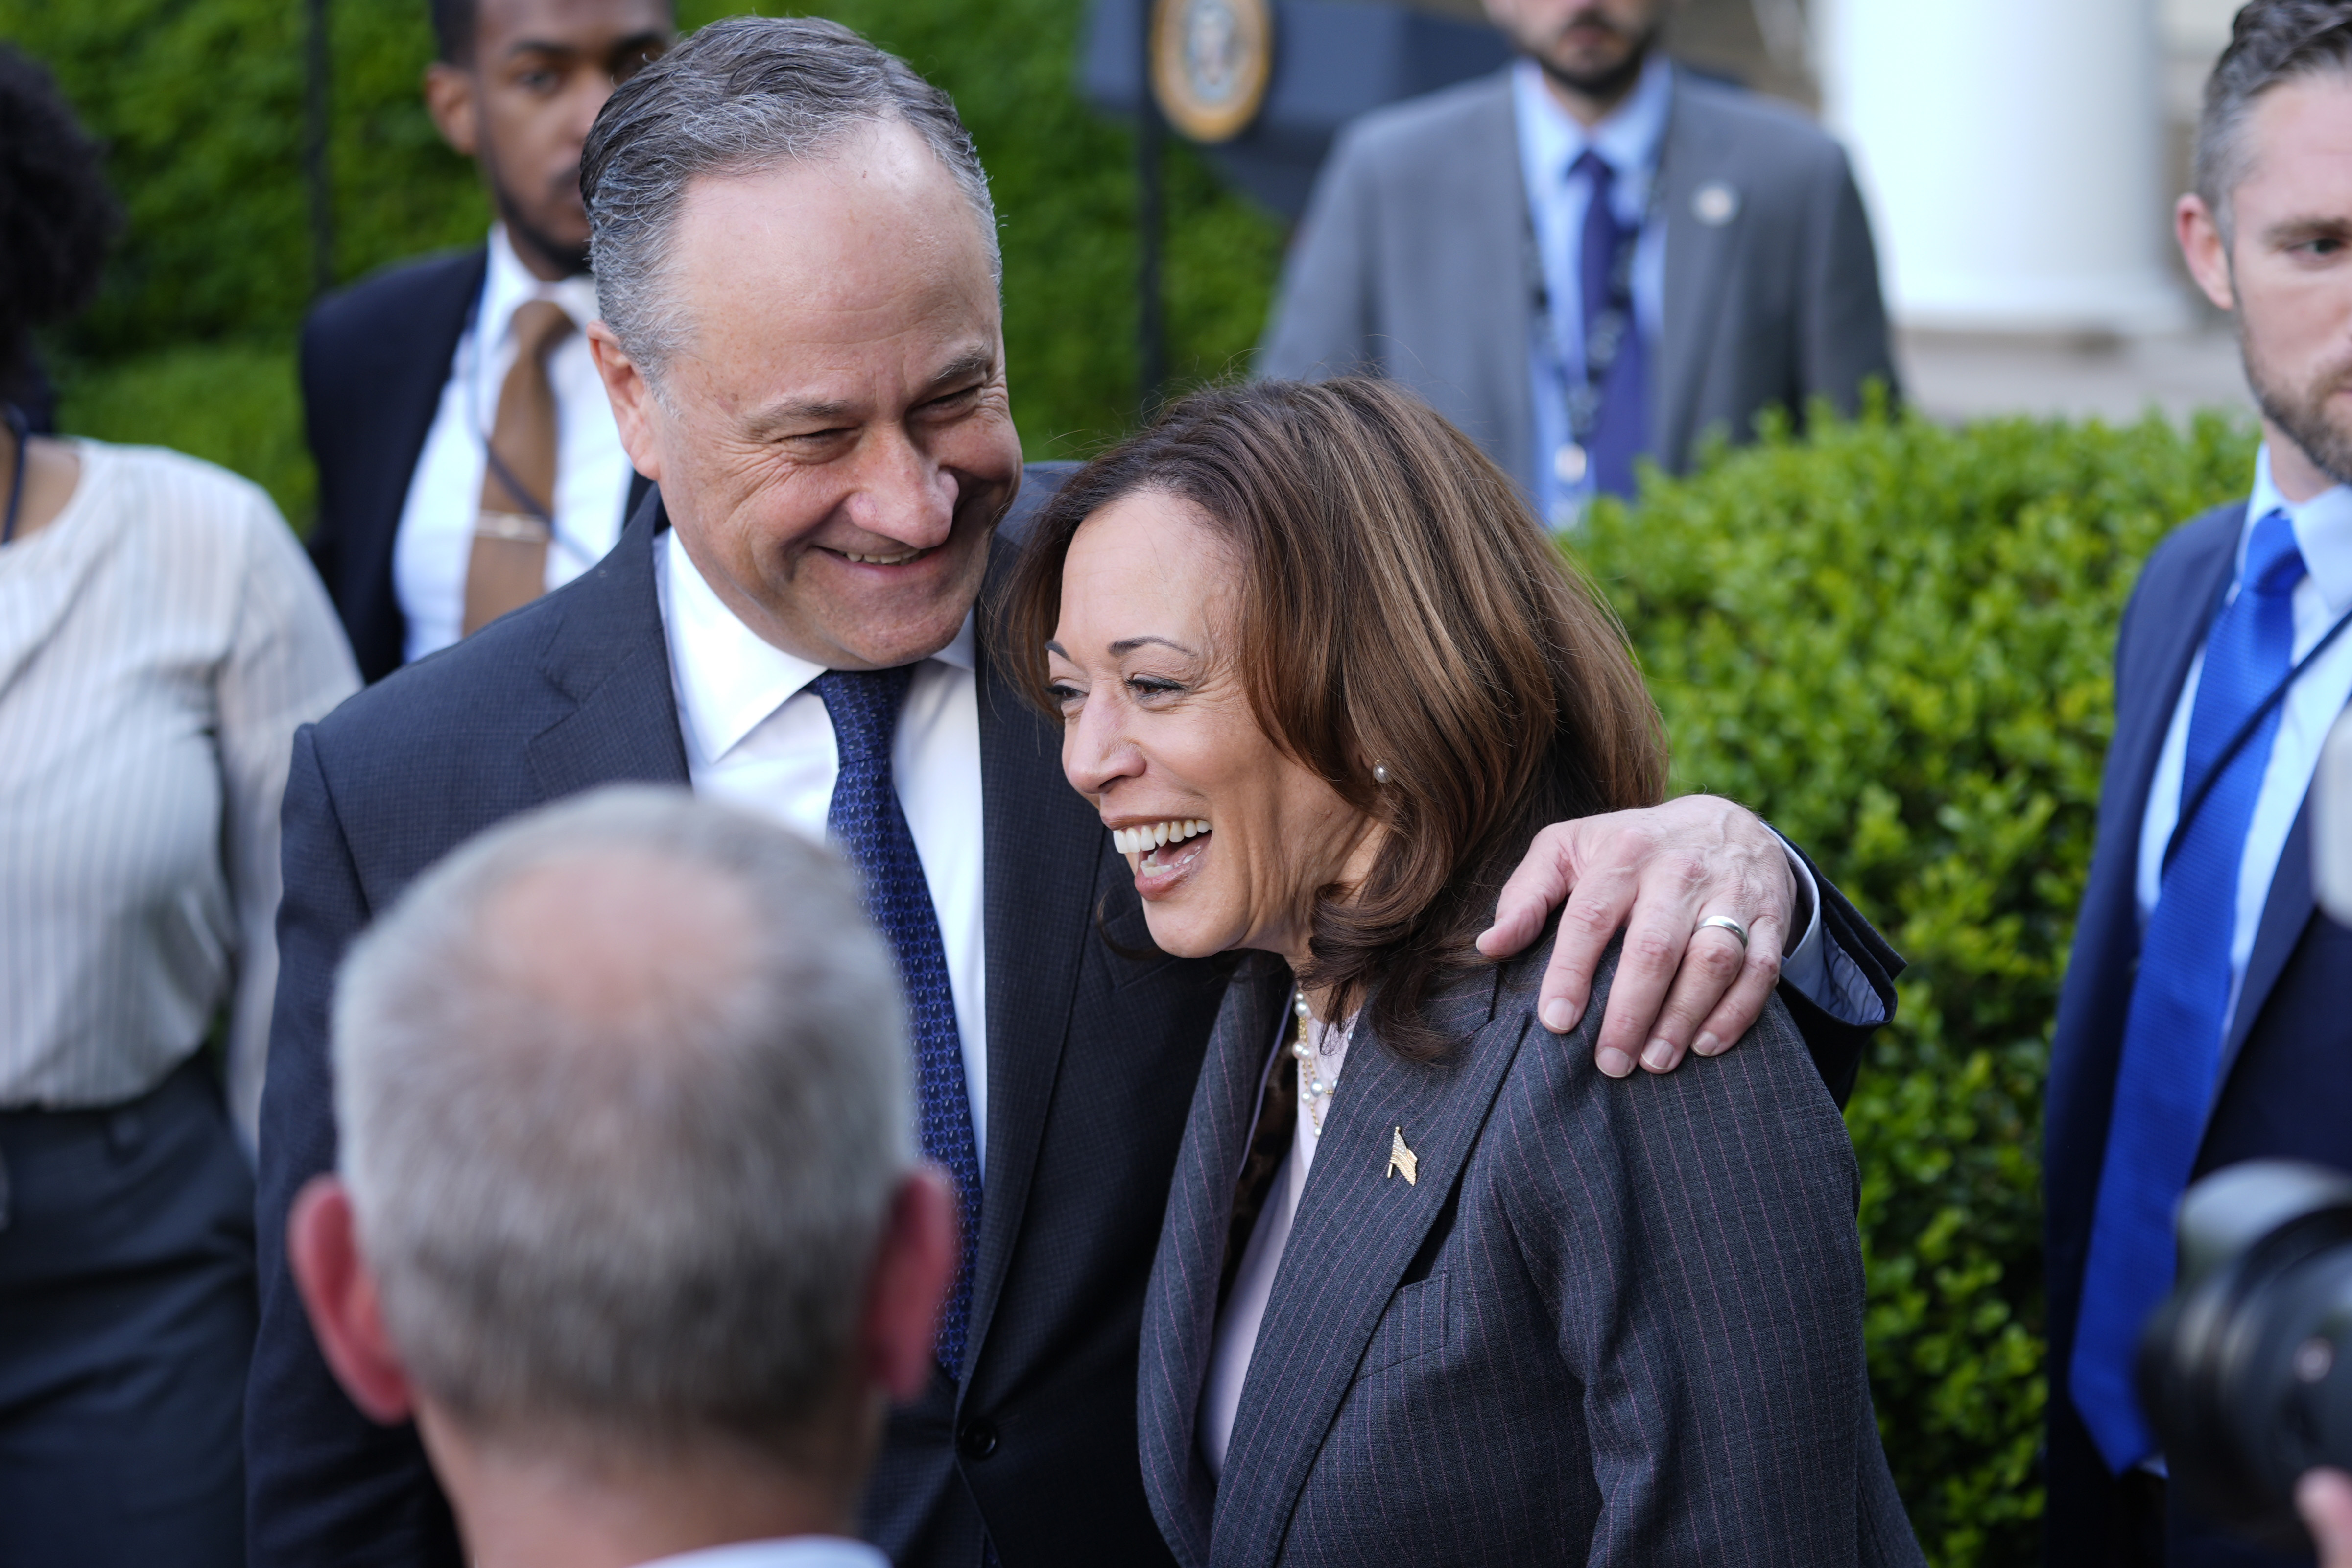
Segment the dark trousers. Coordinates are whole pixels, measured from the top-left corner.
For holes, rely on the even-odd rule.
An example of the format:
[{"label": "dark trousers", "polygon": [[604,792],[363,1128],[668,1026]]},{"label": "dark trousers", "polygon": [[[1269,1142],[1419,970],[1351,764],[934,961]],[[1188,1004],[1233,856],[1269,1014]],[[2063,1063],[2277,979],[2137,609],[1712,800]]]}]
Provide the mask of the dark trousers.
[{"label": "dark trousers", "polygon": [[11,1568],[243,1568],[242,1395],[256,1324],[252,1180],[209,1071],[191,1062],[146,1096],[123,1106],[94,1111],[0,1110],[0,1172],[6,1216],[0,1227],[0,1563]]}]

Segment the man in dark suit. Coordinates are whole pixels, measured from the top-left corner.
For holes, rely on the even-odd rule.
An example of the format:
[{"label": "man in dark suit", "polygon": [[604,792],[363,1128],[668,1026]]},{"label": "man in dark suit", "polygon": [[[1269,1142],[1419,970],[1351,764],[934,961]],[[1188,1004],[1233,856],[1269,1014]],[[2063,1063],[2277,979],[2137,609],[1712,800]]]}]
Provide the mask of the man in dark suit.
[{"label": "man in dark suit", "polygon": [[2244,9],[2208,88],[2194,193],[2178,204],[2178,232],[2192,273],[2217,307],[2235,311],[2264,436],[2250,497],[2189,521],[2157,548],[2136,586],[2118,637],[2114,734],[2105,769],[2096,846],[2059,1012],[2050,1073],[2046,1161],[2050,1325],[2049,1556],[2053,1563],[2248,1564],[2285,1561],[2239,1545],[2167,1499],[2156,1441],[2131,1392],[2132,1353],[2141,1323],[2174,1282],[2173,1210],[2190,1179],[2251,1156],[2293,1157],[2352,1170],[2352,934],[2314,909],[2308,792],[2323,737],[2352,693],[2352,637],[2327,639],[2352,606],[2352,6],[2342,0],[2258,0]]},{"label": "man in dark suit", "polygon": [[1299,232],[1259,361],[1264,374],[1296,377],[1369,367],[1409,384],[1482,444],[1557,527],[1572,526],[1594,490],[1630,494],[1637,457],[1679,471],[1709,429],[1741,440],[1768,405],[1802,417],[1809,399],[1823,395],[1851,412],[1868,377],[1895,384],[1872,236],[1842,149],[1796,113],[1672,67],[1654,48],[1666,0],[1487,0],[1488,15],[1523,56],[1504,72],[1372,113],[1344,132],[1320,176]]},{"label": "man in dark suit", "polygon": [[[309,440],[320,477],[319,513],[310,547],[368,682],[455,640],[473,625],[583,573],[607,552],[646,487],[628,466],[581,331],[596,313],[577,174],[582,140],[614,86],[667,47],[673,27],[669,0],[431,0],[439,58],[425,71],[425,99],[445,141],[477,164],[498,220],[483,246],[397,266],[320,302],[303,327],[300,372]],[[541,537],[474,541],[485,513],[506,531]]]},{"label": "man in dark suit", "polygon": [[[929,1389],[896,1415],[866,1502],[865,1529],[900,1563],[950,1565],[1165,1562],[1141,1487],[1135,1426],[1137,1345],[1144,1288],[1186,1111],[1229,968],[1152,952],[1127,864],[1059,770],[1057,732],[1021,700],[973,604],[1017,548],[998,521],[1055,479],[1024,475],[1004,381],[993,218],[977,157],[944,94],[833,23],[738,18],[712,25],[614,95],[583,159],[604,319],[590,331],[628,452],[659,486],[595,569],[456,647],[377,685],[298,740],[289,792],[280,976],[262,1142],[263,1320],[248,1415],[255,1563],[455,1563],[458,1545],[412,1432],[371,1425],[334,1386],[304,1322],[282,1251],[293,1194],[337,1158],[325,1030],[332,973],[347,943],[421,870],[474,833],[543,802],[620,779],[680,784],[826,834],[862,868],[911,1001],[925,1152],[954,1177],[965,1244]],[[1664,1068],[1703,1033],[1736,1040],[1772,994],[1786,931],[1813,989],[1782,985],[1827,1078],[1840,1083],[1892,999],[1893,954],[1751,816],[1697,797],[1550,830],[1502,942],[1525,946],[1528,909],[1569,896],[1568,939],[1554,952],[1570,1028],[1602,945],[1629,921],[1640,952],[1619,972],[1601,1029]],[[1733,935],[1697,921],[1718,912],[1747,927],[1746,958]],[[1605,1045],[1598,1058],[1622,1077],[1633,1055]]]}]

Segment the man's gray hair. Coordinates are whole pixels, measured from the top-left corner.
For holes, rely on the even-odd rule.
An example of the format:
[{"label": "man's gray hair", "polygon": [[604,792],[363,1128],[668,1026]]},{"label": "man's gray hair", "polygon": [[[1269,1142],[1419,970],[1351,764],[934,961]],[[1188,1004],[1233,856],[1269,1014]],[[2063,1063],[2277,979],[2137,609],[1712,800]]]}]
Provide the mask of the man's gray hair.
[{"label": "man's gray hair", "polygon": [[2352,0],[2253,0],[2235,14],[2231,38],[2208,78],[2194,152],[2194,188],[2215,218],[2227,247],[2234,239],[2233,194],[2252,170],[2252,154],[2244,136],[2245,122],[2261,96],[2288,81],[2326,72],[2352,72]]},{"label": "man's gray hair", "polygon": [[836,23],[822,19],[738,16],[708,25],[617,89],[598,116],[584,144],[580,180],[592,229],[592,261],[603,317],[633,359],[656,377],[680,346],[688,327],[665,289],[666,258],[688,185],[699,176],[747,174],[825,155],[856,129],[893,121],[911,127],[953,176],[981,225],[993,275],[1001,284],[1002,263],[992,199],[975,148],[950,98],[903,62]]},{"label": "man's gray hair", "polygon": [[[356,945],[341,973],[332,1027],[341,1167],[392,1342],[417,1385],[481,1431],[644,1453],[719,1437],[791,1453],[841,1396],[864,1292],[890,1204],[914,1157],[908,1050],[894,963],[863,916],[852,876],[831,854],[768,822],[677,791],[623,785],[513,820],[479,837],[420,879]],[[607,921],[522,923],[532,886],[601,891]],[[646,888],[640,947],[633,892]]]}]

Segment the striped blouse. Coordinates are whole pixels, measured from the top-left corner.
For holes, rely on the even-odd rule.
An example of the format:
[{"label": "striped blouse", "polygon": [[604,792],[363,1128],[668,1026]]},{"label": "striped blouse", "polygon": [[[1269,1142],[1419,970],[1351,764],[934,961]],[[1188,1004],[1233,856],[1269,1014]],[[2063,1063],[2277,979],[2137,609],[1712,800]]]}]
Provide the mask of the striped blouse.
[{"label": "striped blouse", "polygon": [[103,1106],[139,1097],[197,1049],[226,1001],[232,1104],[249,1140],[257,1106],[276,970],[274,921],[279,889],[278,810],[294,731],[358,689],[355,667],[321,586],[276,509],[261,489],[213,466],[165,450],[79,441],[77,489],[49,527],[0,550],[0,1108]]}]

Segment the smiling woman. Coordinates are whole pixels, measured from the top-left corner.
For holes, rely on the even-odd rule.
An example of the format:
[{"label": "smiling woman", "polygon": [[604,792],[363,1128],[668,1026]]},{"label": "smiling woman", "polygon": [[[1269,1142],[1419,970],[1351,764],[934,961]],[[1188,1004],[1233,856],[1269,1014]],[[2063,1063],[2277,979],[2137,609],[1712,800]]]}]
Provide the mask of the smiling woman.
[{"label": "smiling woman", "polygon": [[[1138,883],[1158,943],[1190,956],[1248,946],[1285,952],[1344,1012],[1368,1001],[1382,1035],[1407,1050],[1433,1049],[1415,1014],[1444,973],[1469,962],[1502,881],[1543,824],[1656,803],[1666,772],[1662,730],[1612,613],[1549,546],[1500,470],[1425,405],[1381,381],[1350,380],[1210,392],[1072,479],[1040,520],[1009,604],[1008,647],[1051,652],[1028,668],[1033,695],[1066,719],[1065,765],[1130,853],[1183,841],[1182,856],[1139,855]],[[1197,819],[1215,847],[1192,848],[1192,833],[1134,840]]]},{"label": "smiling woman", "polygon": [[1919,1560],[1880,1447],[1864,1373],[1854,1160],[1834,1106],[1777,999],[1734,1052],[1669,1075],[1604,1078],[1590,1055],[1596,1013],[1565,1043],[1535,1023],[1540,960],[1489,963],[1473,944],[1501,879],[1546,823],[1655,801],[1665,766],[1659,724],[1615,619],[1551,549],[1510,481],[1453,426],[1387,382],[1348,379],[1209,391],[1070,479],[1041,516],[1007,592],[1004,636],[1034,699],[1061,717],[1064,770],[1128,855],[1154,942],[1180,957],[1244,950],[1195,1091],[1145,1307],[1139,1406],[1145,1484],[1161,1531],[1184,1563],[1370,1561],[1910,1563]]}]

